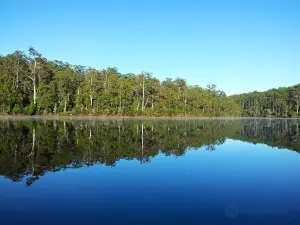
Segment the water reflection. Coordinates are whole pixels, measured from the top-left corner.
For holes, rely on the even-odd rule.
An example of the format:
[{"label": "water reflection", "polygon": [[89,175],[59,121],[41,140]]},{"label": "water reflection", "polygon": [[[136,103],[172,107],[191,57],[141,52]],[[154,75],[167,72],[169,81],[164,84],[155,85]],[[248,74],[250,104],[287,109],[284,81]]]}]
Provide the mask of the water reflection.
[{"label": "water reflection", "polygon": [[53,172],[68,168],[75,168],[91,166],[97,163],[113,167],[120,159],[133,160],[138,160],[142,163],[148,163],[156,156],[161,153],[167,156],[172,155],[179,157],[183,155],[188,151],[198,150],[203,148],[208,151],[218,150],[218,146],[224,144],[228,138],[256,144],[261,143],[274,147],[282,148],[300,152],[300,131],[299,121],[295,120],[245,119],[219,120],[81,120],[0,120],[0,174],[14,181],[25,181],[27,186],[31,185],[48,171]]}]

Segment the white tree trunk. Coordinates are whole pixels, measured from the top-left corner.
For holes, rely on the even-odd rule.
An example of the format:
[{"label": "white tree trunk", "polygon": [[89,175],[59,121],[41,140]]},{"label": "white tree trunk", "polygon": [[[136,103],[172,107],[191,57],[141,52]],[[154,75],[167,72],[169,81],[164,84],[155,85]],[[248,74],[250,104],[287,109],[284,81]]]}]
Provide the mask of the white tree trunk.
[{"label": "white tree trunk", "polygon": [[36,135],[35,128],[33,128],[32,137],[32,153],[34,151],[35,145]]},{"label": "white tree trunk", "polygon": [[139,111],[139,107],[140,103],[139,97],[137,97],[137,113]]},{"label": "white tree trunk", "polygon": [[144,106],[145,100],[145,86],[144,75],[143,77],[143,90],[142,103],[142,111],[144,111],[145,105]]},{"label": "white tree trunk", "polygon": [[32,139],[32,150],[30,154],[31,156],[31,161],[32,171],[32,175],[35,171],[34,164],[34,153],[35,147],[36,135],[35,128],[33,128]]},{"label": "white tree trunk", "polygon": [[92,109],[93,107],[93,97],[94,96],[90,95],[90,105]]},{"label": "white tree trunk", "polygon": [[55,101],[54,110],[54,114],[56,114],[57,110],[57,103]]},{"label": "white tree trunk", "polygon": [[19,87],[19,73],[17,71],[16,80],[16,89],[20,88]]},{"label": "white tree trunk", "polygon": [[34,66],[32,70],[32,79],[33,83],[34,95],[33,93],[34,97],[33,95],[34,99],[34,105],[36,105],[37,101],[37,88],[36,77],[36,73],[37,63],[35,59],[34,60]]},{"label": "white tree trunk", "polygon": [[37,101],[37,89],[36,84],[36,80],[34,77],[33,82],[33,97],[34,105],[36,105]]},{"label": "white tree trunk", "polygon": [[64,112],[66,112],[67,106],[67,100],[65,100],[64,103]]}]

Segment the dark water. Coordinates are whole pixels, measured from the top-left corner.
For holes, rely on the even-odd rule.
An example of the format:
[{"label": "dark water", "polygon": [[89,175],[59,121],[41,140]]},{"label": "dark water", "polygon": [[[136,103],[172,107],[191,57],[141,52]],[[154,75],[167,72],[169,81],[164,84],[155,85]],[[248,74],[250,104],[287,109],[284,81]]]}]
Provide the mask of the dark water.
[{"label": "dark water", "polygon": [[243,119],[229,120],[69,120],[8,120],[2,119],[0,125],[0,224],[85,224],[252,224],[300,224],[300,121],[294,120]]}]

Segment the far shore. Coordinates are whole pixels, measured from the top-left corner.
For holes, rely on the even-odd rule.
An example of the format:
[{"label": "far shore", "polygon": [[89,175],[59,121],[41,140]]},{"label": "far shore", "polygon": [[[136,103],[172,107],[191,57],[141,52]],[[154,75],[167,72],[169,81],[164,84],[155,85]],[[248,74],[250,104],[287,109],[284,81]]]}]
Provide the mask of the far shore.
[{"label": "far shore", "polygon": [[271,119],[300,119],[296,117],[292,118],[288,118],[266,117],[212,117],[190,116],[125,116],[117,115],[113,116],[105,115],[0,115],[0,119],[89,119],[121,119],[147,119],[145,120],[152,119],[185,119],[201,119],[199,120],[216,119],[229,120],[238,119]]}]

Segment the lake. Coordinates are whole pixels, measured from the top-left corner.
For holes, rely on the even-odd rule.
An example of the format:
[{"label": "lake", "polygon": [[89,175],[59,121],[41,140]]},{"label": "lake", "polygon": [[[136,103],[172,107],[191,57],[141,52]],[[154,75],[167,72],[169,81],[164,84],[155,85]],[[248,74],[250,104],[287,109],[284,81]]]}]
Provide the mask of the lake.
[{"label": "lake", "polygon": [[0,224],[56,224],[85,224],[219,224],[300,224],[300,120],[292,119],[144,119],[19,119],[5,118],[0,120]]}]

